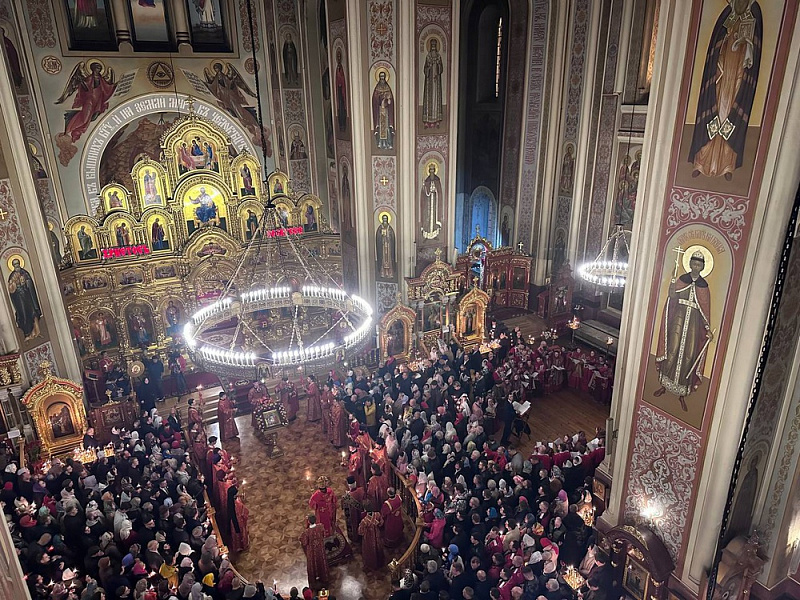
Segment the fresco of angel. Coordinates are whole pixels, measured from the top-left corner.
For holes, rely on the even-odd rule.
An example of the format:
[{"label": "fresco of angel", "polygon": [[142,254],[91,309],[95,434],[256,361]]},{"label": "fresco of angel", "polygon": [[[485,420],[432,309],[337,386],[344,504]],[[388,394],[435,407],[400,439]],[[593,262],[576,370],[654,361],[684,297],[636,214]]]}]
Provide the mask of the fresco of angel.
[{"label": "fresco of angel", "polygon": [[[256,95],[244,80],[236,68],[230,63],[214,61],[211,69],[204,67],[205,85],[215,97],[220,107],[239,120],[250,132],[255,143],[261,145],[261,132],[256,118],[248,107],[248,102],[245,98],[244,94],[256,99]],[[268,128],[264,127],[263,134],[267,144],[267,157],[272,155]]]},{"label": "fresco of angel", "polygon": [[75,97],[72,106],[78,112],[67,113],[67,117],[64,135],[68,135],[73,143],[80,139],[94,120],[108,109],[109,101],[117,86],[113,70],[97,60],[80,61],[73,70],[60,97],[56,100],[56,104],[62,104],[75,93]]}]

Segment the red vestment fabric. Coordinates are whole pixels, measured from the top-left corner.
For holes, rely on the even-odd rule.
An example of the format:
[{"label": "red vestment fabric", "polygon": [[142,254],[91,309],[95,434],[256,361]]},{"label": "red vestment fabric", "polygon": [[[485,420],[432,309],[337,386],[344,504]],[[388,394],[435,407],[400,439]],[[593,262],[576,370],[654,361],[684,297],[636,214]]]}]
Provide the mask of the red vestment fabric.
[{"label": "red vestment fabric", "polygon": [[366,491],[361,487],[357,487],[353,490],[346,493],[342,500],[342,504],[345,515],[347,532],[349,540],[355,543],[360,542],[361,538],[358,532],[360,523],[364,514],[364,502],[366,498]]},{"label": "red vestment fabric", "polygon": [[317,590],[322,588],[327,583],[328,575],[328,564],[324,544],[325,538],[325,534],[321,526],[315,525],[307,528],[303,533],[300,539],[303,550],[306,556],[309,587]]},{"label": "red vestment fabric", "polygon": [[340,448],[344,446],[348,443],[348,417],[347,413],[338,402],[334,402],[331,407],[331,421],[330,440],[336,448]]},{"label": "red vestment fabric", "polygon": [[218,409],[218,416],[220,431],[220,437],[222,442],[225,442],[239,435],[237,424],[236,426],[234,415],[234,408],[230,400],[224,398],[219,400]]},{"label": "red vestment fabric", "polygon": [[365,570],[378,570],[385,566],[384,546],[380,527],[383,522],[379,513],[370,512],[365,515],[359,526],[359,533],[362,538],[362,556]]},{"label": "red vestment fabric", "polygon": [[316,521],[323,529],[326,536],[332,535],[334,526],[336,522],[336,512],[338,503],[335,494],[331,488],[326,488],[324,491],[320,489],[316,490],[312,495],[309,501],[309,507],[315,511]]},{"label": "red vestment fabric", "polygon": [[236,518],[238,522],[239,530],[237,533],[235,524],[231,521],[230,527],[231,543],[231,547],[234,552],[246,551],[249,547],[249,532],[248,527],[249,511],[243,502],[237,497],[235,501],[235,506]]},{"label": "red vestment fabric", "polygon": [[402,512],[402,500],[398,495],[385,501],[381,509],[381,515],[384,521],[384,542],[387,547],[395,547],[401,544],[403,540],[403,532],[404,526]]},{"label": "red vestment fabric", "polygon": [[322,417],[322,410],[319,390],[315,382],[310,382],[306,389],[307,399],[307,421],[312,422],[319,421]]}]

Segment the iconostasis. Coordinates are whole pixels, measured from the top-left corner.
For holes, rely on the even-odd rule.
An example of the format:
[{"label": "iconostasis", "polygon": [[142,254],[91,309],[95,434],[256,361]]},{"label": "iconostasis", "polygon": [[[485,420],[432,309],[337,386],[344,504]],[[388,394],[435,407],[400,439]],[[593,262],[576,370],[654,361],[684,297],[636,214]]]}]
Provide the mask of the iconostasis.
[{"label": "iconostasis", "polygon": [[341,282],[342,265],[339,235],[332,233],[320,211],[322,204],[318,196],[294,193],[287,175],[278,171],[270,175],[266,183],[279,215],[275,227],[260,228],[263,212],[261,165],[246,149],[237,153],[228,137],[208,121],[191,112],[162,135],[160,161],[138,156],[131,168],[133,191],[116,182],[103,186],[97,216],[78,215],[64,225],[69,266],[60,271],[62,291],[79,353],[86,358],[103,351],[128,357],[137,351],[163,349],[178,341],[187,315],[220,296],[232,280],[238,289],[248,289],[253,282],[244,280],[246,270],[237,268],[247,248],[261,244],[258,260],[282,266],[267,272],[275,281],[259,281],[258,285],[304,285],[307,273],[293,253],[282,253],[274,238],[302,240],[305,256]]}]

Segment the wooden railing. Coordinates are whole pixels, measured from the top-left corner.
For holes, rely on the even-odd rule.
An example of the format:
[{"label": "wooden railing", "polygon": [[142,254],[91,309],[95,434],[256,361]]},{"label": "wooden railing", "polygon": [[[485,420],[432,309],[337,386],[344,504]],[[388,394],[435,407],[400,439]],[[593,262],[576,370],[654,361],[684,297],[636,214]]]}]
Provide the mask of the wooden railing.
[{"label": "wooden railing", "polygon": [[417,559],[424,529],[424,522],[422,516],[422,505],[416,494],[415,486],[392,465],[392,484],[403,501],[403,507],[414,525],[415,530],[410,545],[400,558],[390,561],[389,566],[390,572],[393,579],[402,578],[403,572],[407,569],[414,569]]}]

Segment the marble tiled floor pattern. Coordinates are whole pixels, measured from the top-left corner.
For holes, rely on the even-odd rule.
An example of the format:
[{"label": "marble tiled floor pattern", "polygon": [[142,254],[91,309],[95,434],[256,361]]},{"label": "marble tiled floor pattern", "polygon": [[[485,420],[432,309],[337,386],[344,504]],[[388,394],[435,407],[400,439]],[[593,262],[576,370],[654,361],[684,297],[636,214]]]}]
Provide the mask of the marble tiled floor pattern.
[{"label": "marble tiled floor pattern", "polygon": [[[307,585],[306,561],[299,541],[309,509],[308,502],[317,478],[322,475],[328,476],[337,495],[341,499],[345,490],[346,468],[341,465],[341,451],[334,448],[322,434],[320,423],[306,423],[303,416],[279,432],[278,444],[285,456],[278,458],[268,458],[265,444],[254,434],[250,421],[250,415],[237,417],[240,439],[225,444],[225,448],[241,462],[235,467],[238,478],[246,483],[242,486],[250,513],[249,527],[250,547],[248,551],[232,557],[235,566],[246,579],[253,581],[260,579],[270,586],[276,579],[279,591],[287,598],[290,587],[295,586],[300,590]],[[379,572],[365,573],[358,546],[353,545],[354,556],[346,562],[330,569],[330,594],[340,600],[384,600],[391,591],[387,568]],[[340,529],[345,532],[344,517],[340,506],[337,516]],[[387,549],[387,561],[396,556]],[[303,415],[305,408],[304,401],[301,405]],[[407,540],[412,536],[407,530]]]}]

